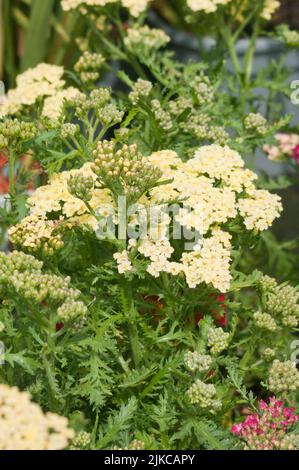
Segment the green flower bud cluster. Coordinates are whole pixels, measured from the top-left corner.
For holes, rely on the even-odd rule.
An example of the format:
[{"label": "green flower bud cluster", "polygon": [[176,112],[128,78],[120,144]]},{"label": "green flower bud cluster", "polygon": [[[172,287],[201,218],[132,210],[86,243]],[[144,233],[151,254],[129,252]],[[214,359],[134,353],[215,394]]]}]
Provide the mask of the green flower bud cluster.
[{"label": "green flower bud cluster", "polygon": [[288,46],[294,47],[298,47],[299,45],[299,33],[296,31],[287,31],[283,34],[283,38],[285,42]]},{"label": "green flower bud cluster", "polygon": [[110,103],[105,106],[97,111],[97,116],[103,124],[105,126],[111,126],[121,122],[124,116],[124,112],[119,110],[118,109],[114,103]]},{"label": "green flower bud cluster", "polygon": [[24,254],[23,252],[13,251],[7,255],[0,251],[0,274],[7,272],[12,274],[14,272],[19,273],[30,272],[40,272],[43,266],[43,263],[32,256]]},{"label": "green flower bud cluster", "polygon": [[18,299],[27,302],[28,308],[34,304],[48,308],[58,309],[57,313],[66,321],[71,318],[77,315],[86,315],[86,308],[81,302],[77,300],[81,293],[80,291],[70,287],[70,277],[63,278],[55,275],[45,274],[42,271],[43,264],[31,256],[20,252],[15,251],[6,255],[0,252],[0,296],[8,299],[13,302]]},{"label": "green flower bud cluster", "polygon": [[291,327],[297,327],[299,320],[299,293],[297,289],[289,285],[284,284],[280,285],[272,278],[268,276],[262,276],[259,282],[262,292],[264,300],[264,308],[268,313],[274,317],[276,322],[278,322],[284,326]]},{"label": "green flower bud cluster", "polygon": [[177,117],[181,115],[184,112],[189,109],[191,112],[191,110],[195,111],[193,107],[192,100],[188,98],[183,97],[179,97],[174,100],[170,101],[168,105],[169,107],[169,111],[173,116]]},{"label": "green flower bud cluster", "polygon": [[212,364],[212,357],[208,355],[204,355],[197,352],[193,352],[189,351],[185,354],[185,362],[187,369],[191,371],[192,372],[198,371],[200,372],[204,372],[209,370]]},{"label": "green flower bud cluster", "polygon": [[281,321],[284,326],[295,327],[298,325],[299,317],[299,307],[298,303],[299,297],[299,293],[294,287],[287,285],[282,285],[276,287],[273,292],[269,294],[266,304],[266,308],[272,315],[280,317]]},{"label": "green flower bud cluster", "polygon": [[135,440],[137,439],[133,440],[129,448],[129,450],[136,450],[136,451],[140,450],[144,450],[145,448],[145,443],[143,441],[139,440]]},{"label": "green flower bud cluster", "polygon": [[228,347],[230,338],[230,334],[225,332],[224,331],[223,329],[219,327],[220,328],[210,328],[208,331],[208,345],[211,349],[211,354],[213,355],[217,355],[219,354]]},{"label": "green flower bud cluster", "polygon": [[187,131],[193,134],[196,138],[201,139],[206,139],[206,137],[208,133],[210,128],[209,125],[211,121],[211,119],[209,115],[205,114],[199,114],[194,111],[188,118],[188,122],[181,123],[180,127],[181,127],[183,131]]},{"label": "green flower bud cluster", "polygon": [[60,320],[64,321],[62,322],[67,322],[80,317],[81,318],[85,318],[85,316],[87,312],[87,308],[84,304],[83,302],[70,300],[70,301],[65,303],[57,309],[57,314]]},{"label": "green flower bud cluster", "polygon": [[13,226],[9,229],[9,238],[11,243],[16,247],[20,247],[31,252],[41,251],[46,255],[51,256],[64,246],[63,238],[61,233],[58,233],[60,222],[60,220],[50,220],[44,219],[42,216],[30,215],[23,219],[20,224]]},{"label": "green flower bud cluster", "polygon": [[294,47],[298,47],[299,45],[299,32],[294,30],[290,30],[289,26],[285,24],[281,25],[276,29],[280,38],[287,46]]},{"label": "green flower bud cluster", "polygon": [[8,146],[17,141],[26,141],[30,140],[34,138],[36,134],[36,126],[32,123],[16,120],[18,119],[7,119],[0,123],[0,148],[4,148]]},{"label": "green flower bud cluster", "polygon": [[206,139],[213,143],[215,143],[219,145],[225,145],[229,142],[230,138],[230,136],[223,126],[214,126],[210,128],[209,129],[207,133],[206,138]]},{"label": "green flower bud cluster", "polygon": [[292,361],[288,361],[282,362],[278,360],[274,360],[270,369],[269,374],[269,389],[274,392],[277,393],[291,392],[296,391],[299,387],[299,373],[296,367],[296,363]]},{"label": "green flower bud cluster", "polygon": [[165,46],[170,42],[170,38],[164,31],[160,29],[152,28],[146,25],[139,27],[135,24],[134,28],[130,28],[127,33],[127,35],[124,40],[125,45],[131,53],[135,55],[147,53],[151,50],[157,50]]},{"label": "green flower bud cluster", "polygon": [[74,98],[68,101],[69,105],[75,109],[75,114],[80,118],[86,114],[92,109],[97,110],[102,108],[108,103],[111,98],[111,89],[106,87],[102,87],[104,88],[99,88],[92,90],[88,96],[81,93]]},{"label": "green flower bud cluster", "polygon": [[144,80],[139,78],[134,85],[131,92],[130,91],[129,98],[130,100],[135,106],[141,98],[148,97],[150,94],[153,87],[152,83],[150,81]]},{"label": "green flower bud cluster", "polygon": [[260,286],[263,292],[267,294],[270,291],[274,291],[275,289],[278,285],[275,279],[267,275],[265,275],[261,277],[259,281]]},{"label": "green flower bud cluster", "polygon": [[256,131],[258,134],[262,135],[266,134],[268,130],[268,126],[266,118],[264,117],[259,113],[249,113],[247,117],[246,117],[244,121],[244,125],[245,129],[252,131]]},{"label": "green flower bud cluster", "polygon": [[91,442],[91,434],[87,432],[82,432],[84,431],[80,432],[73,438],[72,443],[70,447],[70,450],[88,450],[90,446]]},{"label": "green flower bud cluster", "polygon": [[265,329],[272,332],[277,331],[278,327],[273,317],[269,314],[260,312],[256,312],[253,316],[255,325],[259,328],[264,329]]},{"label": "green flower bud cluster", "polygon": [[113,450],[119,450],[123,451],[124,450],[132,450],[132,451],[136,450],[136,451],[140,450],[144,450],[145,448],[145,444],[143,441],[139,440],[133,440],[131,444],[126,448],[122,447],[123,448],[117,447],[113,447]]},{"label": "green flower bud cluster", "polygon": [[94,153],[94,157],[95,161],[92,169],[98,178],[101,187],[110,189],[114,195],[128,197],[128,203],[137,202],[144,193],[155,187],[162,175],[160,170],[149,163],[138,150],[137,145],[124,145],[121,149],[116,150],[114,141],[100,141]]},{"label": "green flower bud cluster", "polygon": [[202,408],[210,408],[210,410],[218,410],[221,406],[221,402],[215,398],[217,394],[217,390],[213,384],[206,384],[198,379],[190,388],[187,392],[187,396],[192,404],[198,404]]},{"label": "green flower bud cluster", "polygon": [[271,361],[275,358],[275,354],[276,354],[275,350],[274,350],[270,348],[267,348],[262,351],[262,356],[265,360],[270,362]]},{"label": "green flower bud cluster", "polygon": [[89,202],[92,198],[94,186],[94,179],[90,176],[85,176],[79,173],[78,175],[70,177],[68,181],[68,190],[73,196],[86,202]]},{"label": "green flower bud cluster", "polygon": [[66,139],[70,137],[74,137],[80,130],[80,126],[75,124],[70,123],[66,123],[61,126],[60,133],[62,138]]},{"label": "green flower bud cluster", "polygon": [[172,129],[173,125],[171,114],[164,110],[163,109],[159,100],[156,99],[151,101],[151,105],[156,119],[162,129],[166,131]]},{"label": "green flower bud cluster", "polygon": [[103,88],[99,88],[92,90],[89,96],[89,100],[91,104],[91,107],[96,108],[102,107],[106,105],[109,102],[111,98],[111,88],[109,87],[101,87]]},{"label": "green flower bud cluster", "polygon": [[75,65],[74,69],[79,75],[83,83],[87,83],[93,81],[97,81],[100,76],[98,71],[102,66],[105,62],[105,58],[101,54],[97,53],[90,53],[89,51],[85,51]]},{"label": "green flower bud cluster", "polygon": [[214,97],[214,93],[213,86],[212,86],[208,77],[204,75],[195,78],[191,84],[191,88],[195,96],[197,101],[200,106],[205,106],[210,105],[213,103]]},{"label": "green flower bud cluster", "polygon": [[81,52],[85,52],[88,51],[89,45],[89,43],[88,38],[81,36],[77,38],[76,38],[75,42]]}]

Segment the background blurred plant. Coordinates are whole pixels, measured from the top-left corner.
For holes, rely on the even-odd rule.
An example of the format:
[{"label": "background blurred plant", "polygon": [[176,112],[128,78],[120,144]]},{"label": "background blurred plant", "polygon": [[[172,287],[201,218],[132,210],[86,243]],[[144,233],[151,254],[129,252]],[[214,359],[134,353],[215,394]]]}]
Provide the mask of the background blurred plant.
[{"label": "background blurred plant", "polygon": [[77,17],[76,13],[68,13],[61,11],[60,0],[0,0],[0,79],[5,81],[8,89],[15,85],[15,79],[17,74],[44,61],[56,64],[70,63],[72,60],[72,34],[77,23]]}]

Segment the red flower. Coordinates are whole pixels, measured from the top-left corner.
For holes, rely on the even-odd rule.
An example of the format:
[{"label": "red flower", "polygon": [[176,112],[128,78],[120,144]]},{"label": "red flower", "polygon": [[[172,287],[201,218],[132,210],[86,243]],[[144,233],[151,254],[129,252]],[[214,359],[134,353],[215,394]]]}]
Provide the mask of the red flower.
[{"label": "red flower", "polygon": [[[207,313],[211,313],[216,321],[217,325],[221,326],[222,327],[226,327],[227,325],[227,308],[225,302],[226,299],[224,294],[218,294],[216,299],[220,306],[214,309]],[[197,326],[203,317],[204,316],[200,311],[196,311],[198,312],[195,312],[194,321]],[[212,299],[214,299],[216,294],[212,293],[208,296]]]},{"label": "red flower", "polygon": [[56,331],[57,332],[58,332],[64,328],[64,323],[56,323],[56,329],[55,327]]},{"label": "red flower", "polygon": [[6,165],[8,161],[4,154],[1,154],[0,152],[0,170],[2,170],[5,165]]},{"label": "red flower", "polygon": [[5,176],[0,174],[0,194],[7,194],[9,190],[9,182],[7,177]]}]

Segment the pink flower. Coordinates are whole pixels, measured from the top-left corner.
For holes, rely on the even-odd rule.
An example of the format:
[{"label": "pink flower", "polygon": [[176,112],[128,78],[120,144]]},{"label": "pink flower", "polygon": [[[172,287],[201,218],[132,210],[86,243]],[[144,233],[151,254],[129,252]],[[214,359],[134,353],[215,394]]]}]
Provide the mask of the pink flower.
[{"label": "pink flower", "polygon": [[254,414],[247,417],[244,423],[244,427],[256,428],[257,427],[259,423],[259,419],[258,414]]},{"label": "pink flower", "polygon": [[299,144],[293,149],[293,153],[292,156],[296,163],[297,164],[299,164]]},{"label": "pink flower", "polygon": [[[268,406],[264,400],[261,400],[259,403],[259,409],[261,410],[265,410],[269,407]],[[271,398],[270,401],[271,403]]]},{"label": "pink flower", "polygon": [[242,424],[236,424],[232,426],[231,431],[234,435],[239,436],[241,433],[243,428]]},{"label": "pink flower", "polygon": [[285,407],[282,400],[277,400],[276,397],[271,397],[268,405],[263,399],[259,403],[259,412],[251,415],[247,416],[243,423],[234,424],[230,431],[243,441],[246,449],[254,450],[269,449],[281,449],[285,436],[285,434],[294,423],[298,421],[299,415],[295,414],[295,408]]}]

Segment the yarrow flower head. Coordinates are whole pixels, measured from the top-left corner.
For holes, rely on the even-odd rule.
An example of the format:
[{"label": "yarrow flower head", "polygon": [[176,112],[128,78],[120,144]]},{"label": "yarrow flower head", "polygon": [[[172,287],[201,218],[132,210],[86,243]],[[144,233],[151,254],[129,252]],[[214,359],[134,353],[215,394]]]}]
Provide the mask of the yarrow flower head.
[{"label": "yarrow flower head", "polygon": [[197,371],[202,372],[208,371],[210,369],[213,360],[211,356],[203,354],[201,354],[195,351],[195,352],[188,351],[185,355],[185,362],[186,366],[189,371],[193,372]]},{"label": "yarrow flower head", "polygon": [[147,7],[150,0],[62,0],[62,8],[66,11],[73,10],[71,9],[76,9],[82,6],[89,7],[89,6],[94,7],[103,7],[107,5],[120,2],[122,6],[128,9],[130,13],[133,17],[138,17],[141,13],[145,11]]},{"label": "yarrow flower head", "polygon": [[208,331],[208,345],[211,349],[211,354],[213,355],[217,355],[227,348],[229,344],[230,334],[225,332],[224,331],[223,329],[219,327],[220,328],[210,328]]},{"label": "yarrow flower head", "polygon": [[55,123],[61,116],[63,112],[64,105],[71,100],[75,99],[77,96],[82,95],[77,88],[73,87],[69,87],[59,91],[54,95],[45,98],[42,112],[42,116],[46,118]]},{"label": "yarrow flower head", "polygon": [[[267,229],[279,214],[281,209],[280,199],[266,191],[255,189],[254,181],[257,175],[244,168],[244,161],[238,153],[226,146],[213,145],[201,147],[195,154],[194,158],[184,164],[174,151],[166,150],[157,152],[145,158],[134,144],[121,146],[111,141],[99,142],[94,154],[94,163],[87,163],[80,169],[54,175],[49,184],[37,189],[29,199],[28,203],[32,215],[37,215],[46,219],[55,212],[55,217],[62,217],[70,228],[76,223],[92,230],[97,230],[99,222],[95,216],[96,213],[103,213],[102,208],[109,206],[115,213],[115,219],[117,224],[117,201],[119,196],[126,196],[128,204],[141,204],[146,213],[154,208],[160,219],[153,233],[149,230],[148,239],[139,241],[137,249],[138,256],[142,255],[148,262],[147,272],[151,275],[158,278],[163,271],[175,276],[184,275],[188,286],[193,289],[201,283],[210,284],[221,292],[225,292],[229,289],[231,277],[230,269],[232,242],[232,236],[224,225],[241,214],[247,229],[257,231]],[[183,252],[180,259],[172,260],[174,249],[168,235],[169,227],[174,219],[181,230],[193,231],[195,241],[191,247]],[[78,175],[93,179],[94,186],[87,198],[92,197],[88,202],[91,211],[87,208],[86,203],[69,192],[68,184],[71,177]],[[165,211],[165,201],[178,201],[184,201],[178,212],[171,217]],[[134,224],[134,220],[129,219],[128,224]],[[134,267],[134,255],[130,261]]]},{"label": "yarrow flower head", "polygon": [[99,79],[100,75],[99,70],[105,62],[105,58],[101,54],[97,53],[92,53],[88,51],[85,51],[76,63],[74,69],[79,75],[83,83],[94,82]]},{"label": "yarrow flower head", "polygon": [[278,393],[284,393],[295,392],[299,387],[299,372],[296,367],[296,363],[292,361],[288,361],[282,362],[276,359],[272,364],[269,373],[269,390]]},{"label": "yarrow flower head", "polygon": [[118,268],[118,272],[121,274],[129,273],[133,271],[133,267],[129,259],[129,254],[125,249],[123,252],[119,253],[115,253],[113,257],[117,262]]},{"label": "yarrow flower head", "polygon": [[149,96],[153,87],[153,85],[150,81],[144,80],[139,78],[134,85],[131,92],[130,91],[129,97],[130,101],[135,105],[137,104],[140,99],[145,98]]},{"label": "yarrow flower head", "polygon": [[6,148],[10,146],[14,146],[22,142],[28,141],[34,138],[37,132],[36,127],[33,123],[26,122],[15,119],[11,119],[9,118],[0,123],[0,148]]},{"label": "yarrow flower head", "polygon": [[193,90],[198,102],[199,106],[209,105],[213,102],[214,98],[214,91],[213,86],[212,86],[208,77],[204,75],[199,75],[201,76],[196,77],[193,82],[192,81],[190,85]]},{"label": "yarrow flower head", "polygon": [[166,46],[170,41],[170,37],[162,30],[150,27],[146,25],[142,26],[137,26],[137,24],[134,28],[130,28],[127,30],[127,34],[124,40],[126,46],[132,54],[144,53],[145,50],[149,51],[153,50],[157,50],[161,48]]},{"label": "yarrow flower head", "polygon": [[72,440],[71,447],[70,445],[70,450],[88,450],[90,446],[91,442],[91,434],[87,432],[82,431],[77,434],[76,435]]},{"label": "yarrow flower head", "polygon": [[68,419],[52,413],[48,413],[44,414],[40,407],[31,401],[31,397],[29,393],[20,391],[15,387],[11,388],[5,384],[0,384],[0,450],[61,450],[66,448],[69,442],[74,436],[74,431],[68,427]]},{"label": "yarrow flower head", "polygon": [[26,303],[28,311],[31,306],[38,307],[51,305],[54,310],[57,309],[57,316],[64,321],[68,321],[80,318],[84,318],[87,312],[87,308],[82,302],[78,300],[81,294],[80,290],[74,289],[70,286],[70,278],[65,278],[54,275],[44,274],[42,271],[43,264],[31,256],[21,252],[13,251],[7,255],[0,252],[0,294],[14,302],[19,299]]},{"label": "yarrow flower head", "polygon": [[196,12],[202,11],[205,13],[213,13],[217,10],[220,5],[225,5],[231,2],[233,0],[187,0],[187,4],[190,9]]},{"label": "yarrow flower head", "polygon": [[279,37],[287,46],[292,47],[298,47],[299,45],[299,32],[294,30],[290,30],[289,26],[285,24],[281,24],[283,25],[279,25],[276,29]]},{"label": "yarrow flower head", "polygon": [[265,329],[272,332],[277,331],[278,327],[274,319],[269,314],[260,312],[257,312],[253,314],[254,322],[258,328]]},{"label": "yarrow flower head", "polygon": [[[202,12],[208,14],[215,13],[219,7],[226,6],[230,7],[234,0],[186,0],[188,6],[192,11],[197,12]],[[262,19],[269,21],[280,6],[280,0],[265,0],[265,3],[260,15]],[[248,0],[248,5],[241,5],[245,8],[251,6],[251,4]],[[231,6],[234,7],[234,5]]]},{"label": "yarrow flower head", "polygon": [[17,77],[16,82],[17,85],[15,89],[9,90],[5,98],[4,102],[0,107],[0,117],[8,115],[14,115],[23,108],[21,107],[34,105],[38,99],[56,95],[60,91],[64,88],[65,82],[63,79],[64,71],[63,67],[42,63],[34,68],[29,69]]},{"label": "yarrow flower head", "polygon": [[64,245],[61,233],[59,234],[60,220],[46,220],[42,217],[37,215],[30,215],[22,220],[20,224],[13,226],[9,229],[9,238],[11,243],[18,248],[24,248],[30,252],[36,252],[41,251],[45,254],[51,256],[63,247]]},{"label": "yarrow flower head", "polygon": [[190,388],[187,392],[187,395],[191,403],[199,405],[200,408],[208,408],[210,412],[215,412],[221,408],[221,402],[217,398],[217,390],[213,384],[207,384],[198,379]]},{"label": "yarrow flower head", "polygon": [[252,131],[254,131],[261,135],[262,135],[266,134],[268,130],[268,126],[266,118],[265,118],[259,113],[249,113],[247,117],[245,118],[244,123],[245,129]]},{"label": "yarrow flower head", "polygon": [[294,449],[292,442],[287,438],[287,433],[299,419],[299,415],[295,415],[295,409],[284,407],[284,402],[273,397],[269,399],[269,404],[262,400],[259,404],[259,410],[257,413],[247,416],[244,422],[234,425],[231,430],[234,435],[239,437],[244,443],[245,450],[275,450]]},{"label": "yarrow flower head", "polygon": [[287,327],[297,327],[299,320],[299,294],[298,289],[286,284],[278,285],[275,280],[267,276],[263,276],[260,281],[260,283],[265,300],[265,308],[268,314],[270,314],[275,322]]},{"label": "yarrow flower head", "polygon": [[271,362],[275,358],[275,354],[276,354],[275,350],[271,348],[265,348],[262,352],[262,357],[267,361]]}]

